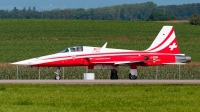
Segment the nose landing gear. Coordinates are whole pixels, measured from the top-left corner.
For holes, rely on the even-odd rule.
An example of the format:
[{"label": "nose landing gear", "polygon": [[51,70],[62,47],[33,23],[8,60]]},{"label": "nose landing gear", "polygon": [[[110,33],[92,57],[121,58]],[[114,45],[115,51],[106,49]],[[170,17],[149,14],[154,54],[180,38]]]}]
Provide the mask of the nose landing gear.
[{"label": "nose landing gear", "polygon": [[55,75],[55,80],[60,80],[62,78],[60,76],[61,70],[59,66],[56,71],[55,73],[54,71]]},{"label": "nose landing gear", "polygon": [[132,80],[136,80],[137,78],[137,76],[136,75],[132,75],[130,72],[129,77],[129,79]]}]

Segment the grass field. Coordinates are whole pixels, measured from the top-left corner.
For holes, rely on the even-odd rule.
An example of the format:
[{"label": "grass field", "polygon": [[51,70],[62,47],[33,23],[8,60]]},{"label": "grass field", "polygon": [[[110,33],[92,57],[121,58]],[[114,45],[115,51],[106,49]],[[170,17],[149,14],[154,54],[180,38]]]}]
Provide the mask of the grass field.
[{"label": "grass field", "polygon": [[200,111],[199,103],[200,95],[200,85],[27,85],[19,84],[15,85],[9,84],[2,84],[0,87],[0,112],[13,112],[11,111],[19,112],[28,112],[43,111],[41,112],[69,111],[85,111],[89,112],[100,111],[104,112],[107,111],[127,111],[125,112],[151,111],[156,112],[154,111],[170,112],[174,111],[195,112]]},{"label": "grass field", "polygon": [[181,52],[191,56],[193,61],[200,61],[199,57],[200,53],[199,51],[200,45],[200,26],[193,26],[186,23],[171,23],[149,22],[121,21],[107,21],[77,20],[26,20],[22,19],[18,20],[12,19],[4,19],[0,21],[0,58],[0,62],[12,62],[26,59],[44,55],[51,54],[59,51],[67,47],[78,45],[95,46],[102,46],[106,42],[108,42],[108,47],[114,48],[125,49],[143,50],[148,48],[157,35],[161,28],[165,25],[173,25],[175,29],[176,34],[179,44]]},{"label": "grass field", "polygon": [[61,39],[65,39],[68,37],[119,37],[123,37],[123,36],[128,38],[141,37],[139,38],[155,37],[163,26],[166,25],[173,25],[177,31],[176,33],[179,39],[180,38],[189,38],[193,37],[194,38],[199,37],[198,26],[194,26],[190,25],[187,23],[163,23],[159,22],[129,21],[115,21],[85,20],[50,20],[46,19],[44,20],[40,20],[12,19],[1,19],[0,22],[0,38],[3,39],[13,39],[11,38],[18,39],[55,39],[53,38]]}]

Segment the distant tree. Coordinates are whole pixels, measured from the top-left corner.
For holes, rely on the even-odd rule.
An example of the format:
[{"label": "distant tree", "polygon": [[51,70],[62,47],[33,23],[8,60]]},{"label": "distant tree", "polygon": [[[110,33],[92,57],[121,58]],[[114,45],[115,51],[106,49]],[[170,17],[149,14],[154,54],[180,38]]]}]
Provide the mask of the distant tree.
[{"label": "distant tree", "polygon": [[16,11],[14,12],[18,11],[17,7],[14,7],[12,11]]},{"label": "distant tree", "polygon": [[37,8],[33,7],[33,11],[36,11],[36,9]]},{"label": "distant tree", "polygon": [[192,14],[194,15],[190,16],[189,20],[191,25],[200,25],[200,16],[197,14]]},{"label": "distant tree", "polygon": [[[83,9],[85,8],[75,8],[69,9],[71,8],[64,9],[60,9],[46,10],[38,11],[37,12],[36,7],[30,8],[32,7],[25,8],[25,7],[21,10],[16,7],[14,7],[11,11],[5,10],[0,10],[0,18],[15,18],[34,19],[32,18],[39,19],[82,19],[87,20],[85,19],[96,20],[131,20],[129,21],[136,20],[147,20],[156,21],[173,20],[177,19],[177,18],[181,20],[188,20],[191,15],[197,13],[195,14],[200,14],[200,3],[189,4],[179,5],[175,5],[157,6],[155,3],[151,2],[144,2],[146,3],[132,4],[126,4],[111,6],[95,8]],[[193,16],[192,19],[191,24],[196,24]]]},{"label": "distant tree", "polygon": [[28,9],[28,11],[32,11],[30,6]]},{"label": "distant tree", "polygon": [[147,21],[159,21],[172,20],[176,20],[176,17],[173,15],[163,14],[165,13],[159,12],[153,12],[147,19]]},{"label": "distant tree", "polygon": [[165,13],[170,15],[172,14],[178,18],[176,19],[183,20],[188,20],[191,15],[194,14],[200,14],[200,3],[193,3],[191,4],[175,5],[157,6],[159,7],[156,9],[156,11],[161,12],[165,12]]},{"label": "distant tree", "polygon": [[6,18],[8,14],[8,12],[4,10],[0,10],[0,18]]},{"label": "distant tree", "polygon": [[23,13],[26,12],[26,8],[24,6],[22,10]]},{"label": "distant tree", "polygon": [[17,7],[14,7],[12,11],[11,10],[9,18],[19,18],[20,17],[20,13],[18,12],[20,12],[18,8],[17,10]]}]

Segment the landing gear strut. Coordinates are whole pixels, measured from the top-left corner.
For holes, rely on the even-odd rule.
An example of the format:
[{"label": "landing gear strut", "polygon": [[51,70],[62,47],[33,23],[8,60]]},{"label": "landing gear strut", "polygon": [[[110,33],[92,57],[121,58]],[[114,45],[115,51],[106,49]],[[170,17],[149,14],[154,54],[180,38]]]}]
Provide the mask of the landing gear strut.
[{"label": "landing gear strut", "polygon": [[110,79],[113,80],[114,80],[118,79],[117,70],[113,69],[111,69]]},{"label": "landing gear strut", "polygon": [[55,80],[60,80],[62,78],[60,76],[61,70],[59,66],[56,71],[55,73],[54,71],[55,75]]},{"label": "landing gear strut", "polygon": [[136,80],[137,78],[137,66],[133,66],[135,65],[131,66],[129,77],[130,80]]}]

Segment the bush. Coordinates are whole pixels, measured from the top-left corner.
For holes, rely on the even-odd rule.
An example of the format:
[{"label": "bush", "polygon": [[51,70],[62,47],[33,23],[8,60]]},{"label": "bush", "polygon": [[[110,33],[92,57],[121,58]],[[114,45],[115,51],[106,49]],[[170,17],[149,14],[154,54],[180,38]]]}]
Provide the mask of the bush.
[{"label": "bush", "polygon": [[189,19],[191,25],[200,25],[200,16],[197,14],[193,14]]}]

